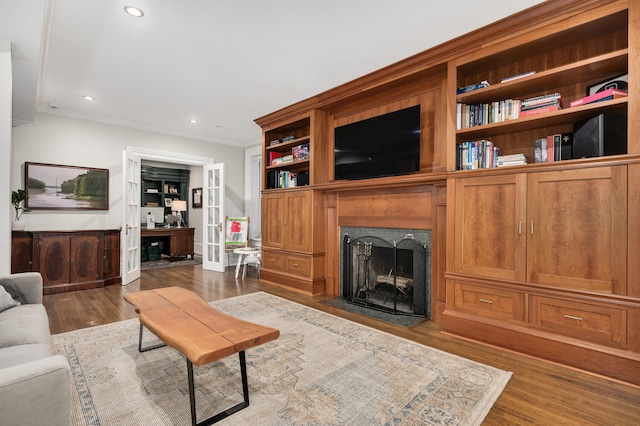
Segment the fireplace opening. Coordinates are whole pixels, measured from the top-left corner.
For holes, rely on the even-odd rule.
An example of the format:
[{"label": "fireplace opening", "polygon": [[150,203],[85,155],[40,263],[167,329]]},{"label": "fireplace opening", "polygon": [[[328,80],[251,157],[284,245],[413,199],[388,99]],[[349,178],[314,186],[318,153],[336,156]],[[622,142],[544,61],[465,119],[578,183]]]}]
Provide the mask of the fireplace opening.
[{"label": "fireplace opening", "polygon": [[[405,233],[399,240],[390,240],[374,235],[362,235],[355,238],[349,233],[344,233],[342,255],[343,262],[341,276],[342,296],[350,303],[397,314],[429,317],[430,309],[429,303],[430,285],[430,242],[419,241],[412,233]],[[388,237],[388,230],[379,230],[372,228],[369,232]],[[364,231],[358,228],[359,234]],[[426,236],[431,237],[427,230]]]}]

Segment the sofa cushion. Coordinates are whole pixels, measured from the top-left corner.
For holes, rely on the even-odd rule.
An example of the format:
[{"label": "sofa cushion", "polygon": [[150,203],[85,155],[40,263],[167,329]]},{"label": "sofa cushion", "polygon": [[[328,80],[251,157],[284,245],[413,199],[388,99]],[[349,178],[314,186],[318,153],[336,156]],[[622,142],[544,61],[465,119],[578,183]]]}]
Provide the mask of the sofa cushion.
[{"label": "sofa cushion", "polygon": [[51,345],[51,339],[48,319],[45,307],[39,304],[28,304],[26,305],[20,305],[0,313],[0,348],[25,344],[40,343]]},{"label": "sofa cushion", "polygon": [[14,307],[20,305],[20,302],[14,300],[12,296],[5,289],[1,284],[0,287],[0,312],[2,312],[6,310]]},{"label": "sofa cushion", "polygon": [[4,348],[0,348],[0,369],[11,367],[25,363],[49,357],[53,355],[51,346],[45,343],[33,343],[35,344],[18,345]]}]

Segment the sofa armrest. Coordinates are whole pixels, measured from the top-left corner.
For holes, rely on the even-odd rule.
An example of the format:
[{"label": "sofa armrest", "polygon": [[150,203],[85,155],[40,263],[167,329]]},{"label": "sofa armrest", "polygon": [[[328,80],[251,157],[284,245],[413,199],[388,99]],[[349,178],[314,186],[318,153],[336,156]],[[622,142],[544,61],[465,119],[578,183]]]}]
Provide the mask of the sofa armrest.
[{"label": "sofa armrest", "polygon": [[70,409],[71,405],[71,371],[66,358],[60,355],[53,356],[2,369],[0,371],[0,417],[2,424],[8,426],[45,424],[49,426],[68,426],[71,421]]},{"label": "sofa armrest", "polygon": [[43,296],[43,283],[41,274],[38,272],[24,272],[0,277],[0,283],[13,298],[23,304],[42,304]]}]

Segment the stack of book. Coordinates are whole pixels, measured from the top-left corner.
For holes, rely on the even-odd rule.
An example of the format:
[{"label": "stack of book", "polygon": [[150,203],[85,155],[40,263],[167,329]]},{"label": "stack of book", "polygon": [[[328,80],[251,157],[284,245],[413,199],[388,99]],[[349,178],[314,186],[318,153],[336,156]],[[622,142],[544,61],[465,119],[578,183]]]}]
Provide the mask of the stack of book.
[{"label": "stack of book", "polygon": [[459,170],[470,170],[482,168],[491,168],[496,167],[496,161],[500,153],[500,149],[494,145],[491,141],[482,139],[484,140],[462,142],[457,144],[456,169]]},{"label": "stack of book", "polygon": [[623,90],[614,88],[610,88],[582,98],[578,99],[574,101],[570,102],[570,107],[574,107],[588,104],[598,102],[629,96],[627,90]]},{"label": "stack of book", "polygon": [[469,92],[483,88],[490,86],[489,82],[485,80],[481,82],[461,87],[457,89],[457,94],[461,94]]},{"label": "stack of book", "polygon": [[548,94],[536,97],[529,98],[522,101],[519,117],[524,117],[560,110],[561,108],[561,96],[558,92],[552,94]]},{"label": "stack of book", "polygon": [[496,160],[496,167],[500,167],[516,165],[522,165],[527,164],[527,159],[523,153],[516,154],[512,154],[508,155],[498,156]]}]

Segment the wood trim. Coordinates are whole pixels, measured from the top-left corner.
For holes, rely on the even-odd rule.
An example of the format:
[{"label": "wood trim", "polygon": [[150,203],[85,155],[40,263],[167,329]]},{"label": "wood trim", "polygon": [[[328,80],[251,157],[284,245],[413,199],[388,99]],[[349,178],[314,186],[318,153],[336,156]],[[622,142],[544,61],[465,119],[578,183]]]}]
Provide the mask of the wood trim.
[{"label": "wood trim", "polygon": [[447,333],[471,339],[529,355],[547,361],[555,362],[640,386],[640,354],[602,346],[570,338],[515,325],[507,324],[493,320],[480,318],[451,310],[446,310],[443,315],[443,324]]}]

